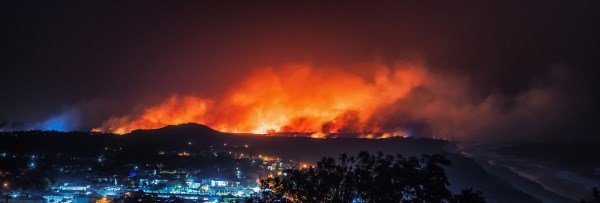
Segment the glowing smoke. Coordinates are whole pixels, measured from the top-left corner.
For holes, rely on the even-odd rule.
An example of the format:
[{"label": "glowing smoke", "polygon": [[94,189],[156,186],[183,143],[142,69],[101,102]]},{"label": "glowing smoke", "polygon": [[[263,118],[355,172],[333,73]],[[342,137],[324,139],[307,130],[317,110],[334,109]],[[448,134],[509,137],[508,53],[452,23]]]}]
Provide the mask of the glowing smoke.
[{"label": "glowing smoke", "polygon": [[346,132],[382,132],[377,123],[368,122],[376,109],[389,105],[396,101],[405,97],[412,89],[421,84],[425,76],[425,69],[419,64],[402,64],[395,67],[388,67],[381,65],[372,65],[373,71],[371,78],[366,78],[354,73],[347,72],[335,67],[325,67],[317,68],[302,63],[281,68],[265,68],[257,71],[231,89],[224,98],[218,101],[187,96],[173,96],[166,101],[153,107],[148,108],[140,114],[109,118],[97,131],[108,131],[118,133],[126,133],[136,129],[160,128],[166,125],[193,122],[206,124],[221,131],[262,133],[285,132],[341,133]]},{"label": "glowing smoke", "polygon": [[558,68],[539,78],[547,82],[532,84],[531,88],[516,95],[493,93],[481,98],[474,98],[469,78],[446,74],[436,74],[428,71],[422,63],[400,63],[393,66],[377,64],[364,65],[363,70],[372,70],[367,74],[358,74],[335,67],[317,67],[305,64],[288,65],[280,68],[264,68],[256,71],[227,91],[223,98],[201,98],[190,96],[173,96],[161,103],[147,108],[140,113],[112,117],[93,130],[124,134],[136,129],[151,129],[176,124],[192,122],[205,124],[215,129],[227,132],[246,132],[267,134],[278,132],[309,132],[314,137],[323,137],[333,133],[357,133],[360,137],[371,138],[398,136],[423,136],[450,139],[470,139],[476,137],[511,138],[548,133],[560,128],[564,121],[577,104],[568,103],[566,99],[578,96],[565,90],[564,86],[570,81],[567,70]]},{"label": "glowing smoke", "polygon": [[43,130],[66,131],[70,131],[78,129],[80,124],[80,120],[82,120],[79,113],[77,109],[71,109],[69,110],[64,112],[59,115],[55,116],[53,116],[44,121],[45,122],[40,123],[38,128]]}]

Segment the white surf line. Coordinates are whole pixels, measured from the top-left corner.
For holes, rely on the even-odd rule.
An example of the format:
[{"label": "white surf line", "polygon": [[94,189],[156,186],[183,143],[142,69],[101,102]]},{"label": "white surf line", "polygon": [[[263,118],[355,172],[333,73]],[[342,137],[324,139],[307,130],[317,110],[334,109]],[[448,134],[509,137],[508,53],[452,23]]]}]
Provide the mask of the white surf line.
[{"label": "white surf line", "polygon": [[[495,154],[483,149],[478,146],[474,145],[475,149],[477,149],[477,153],[475,152],[467,152],[470,147],[459,144],[457,144],[457,152],[466,157],[471,158],[475,160],[481,164],[486,164],[492,167],[499,167],[504,168],[508,170],[514,174],[527,180],[531,181],[540,185],[542,189],[550,193],[572,200],[577,201],[577,199],[573,199],[570,195],[564,194],[560,191],[543,183],[542,181],[538,180],[538,177],[518,170],[514,167],[498,163],[498,161],[515,161],[515,159],[510,157]],[[545,202],[550,201],[544,196],[540,196],[540,194],[512,181],[505,181],[505,182],[522,191],[528,194]],[[503,177],[503,174],[499,174],[486,168],[482,166],[484,170],[489,173],[495,175],[499,177]]]}]

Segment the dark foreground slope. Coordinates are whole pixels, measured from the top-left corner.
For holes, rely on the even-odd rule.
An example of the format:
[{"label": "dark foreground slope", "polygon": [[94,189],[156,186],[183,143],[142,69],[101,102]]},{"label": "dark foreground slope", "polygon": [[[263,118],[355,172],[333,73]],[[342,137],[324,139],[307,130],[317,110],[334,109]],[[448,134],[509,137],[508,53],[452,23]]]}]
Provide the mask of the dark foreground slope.
[{"label": "dark foreground slope", "polygon": [[[326,139],[316,139],[305,137],[282,137],[239,135],[218,132],[203,125],[193,124],[177,125],[154,130],[138,130],[126,135],[121,135],[98,133],[72,132],[67,133],[34,131],[2,133],[0,137],[0,150],[12,153],[70,153],[93,156],[108,148],[118,148],[134,157],[141,159],[148,154],[155,154],[161,151],[178,151],[201,152],[211,148],[230,150],[243,149],[247,152],[254,154],[262,154],[302,162],[312,163],[324,156],[337,157],[341,152],[353,155],[361,151],[381,152],[389,154],[419,155],[424,154],[442,154],[452,161],[453,165],[446,169],[451,183],[450,188],[454,192],[461,188],[473,188],[483,191],[488,202],[540,202],[527,194],[516,189],[501,179],[486,172],[478,163],[471,159],[454,152],[454,144],[444,140],[401,138],[375,139],[342,138]],[[568,200],[560,198],[559,202]]]}]

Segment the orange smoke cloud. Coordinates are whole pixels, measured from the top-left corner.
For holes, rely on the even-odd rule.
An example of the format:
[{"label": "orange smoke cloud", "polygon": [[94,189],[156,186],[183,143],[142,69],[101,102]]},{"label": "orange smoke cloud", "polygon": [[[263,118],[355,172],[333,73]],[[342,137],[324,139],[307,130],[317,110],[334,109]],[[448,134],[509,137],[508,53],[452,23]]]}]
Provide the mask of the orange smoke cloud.
[{"label": "orange smoke cloud", "polygon": [[153,129],[163,127],[167,125],[174,125],[192,122],[203,123],[210,101],[190,96],[180,97],[173,96],[162,103],[156,106],[145,109],[143,114],[135,117],[133,116],[113,117],[103,123],[103,126],[99,128],[95,128],[91,131],[102,132],[111,132],[119,134],[124,134],[137,129]]},{"label": "orange smoke cloud", "polygon": [[405,64],[392,67],[377,65],[370,67],[373,72],[367,77],[337,68],[325,67],[317,67],[305,65],[290,65],[279,68],[264,68],[255,72],[237,84],[220,100],[199,98],[190,96],[174,96],[155,106],[145,109],[141,114],[110,118],[94,130],[124,134],[136,129],[153,129],[165,126],[192,122],[205,124],[220,131],[229,132],[245,132],[265,134],[279,132],[309,132],[321,137],[328,133],[357,132],[381,132],[380,127],[370,119],[377,110],[407,96],[411,90],[422,83],[426,75],[425,69],[419,64]]}]

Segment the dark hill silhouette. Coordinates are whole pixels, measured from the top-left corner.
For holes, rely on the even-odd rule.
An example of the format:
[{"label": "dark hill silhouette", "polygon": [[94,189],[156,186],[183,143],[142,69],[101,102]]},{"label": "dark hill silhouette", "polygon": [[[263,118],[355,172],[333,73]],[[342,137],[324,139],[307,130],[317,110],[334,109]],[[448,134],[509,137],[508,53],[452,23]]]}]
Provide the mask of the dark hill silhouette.
[{"label": "dark hill silhouette", "polygon": [[270,136],[246,134],[236,134],[220,132],[201,124],[189,123],[187,124],[172,126],[167,126],[159,129],[147,130],[137,130],[125,135],[118,136],[120,141],[134,145],[141,150],[155,149],[170,150],[179,150],[190,142],[193,150],[205,150],[212,146],[214,147],[228,145],[229,148],[241,147],[248,145],[249,149],[263,154],[280,156],[283,158],[304,162],[314,162],[325,156],[336,156],[342,153],[357,153],[362,150],[375,151],[380,151],[388,153],[396,153],[401,152],[408,155],[419,155],[424,153],[431,154],[437,154],[444,153],[443,147],[450,143],[444,140],[401,138],[375,139],[362,139],[345,137],[332,139],[314,139],[300,133],[286,133],[291,136],[300,135],[295,137],[279,136]]},{"label": "dark hill silhouette", "polygon": [[126,135],[136,136],[134,135],[156,135],[173,134],[177,134],[182,136],[189,135],[213,135],[224,134],[205,125],[194,123],[185,123],[187,124],[175,125],[170,125],[157,129],[141,129],[135,130]]}]

